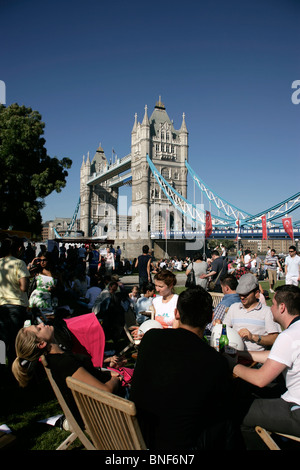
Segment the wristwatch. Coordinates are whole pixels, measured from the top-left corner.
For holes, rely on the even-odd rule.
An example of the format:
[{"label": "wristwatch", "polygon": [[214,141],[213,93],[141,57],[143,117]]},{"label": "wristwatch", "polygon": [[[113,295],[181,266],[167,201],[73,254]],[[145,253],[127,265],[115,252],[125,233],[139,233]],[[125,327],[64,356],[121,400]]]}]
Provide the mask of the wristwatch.
[{"label": "wristwatch", "polygon": [[258,335],[257,345],[258,344],[260,344],[261,340],[261,335]]}]

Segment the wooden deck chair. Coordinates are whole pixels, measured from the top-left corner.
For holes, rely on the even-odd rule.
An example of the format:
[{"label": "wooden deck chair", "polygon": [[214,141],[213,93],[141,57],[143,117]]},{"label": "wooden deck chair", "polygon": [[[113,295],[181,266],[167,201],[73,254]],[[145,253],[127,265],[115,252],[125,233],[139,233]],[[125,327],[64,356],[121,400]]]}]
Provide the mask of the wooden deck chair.
[{"label": "wooden deck chair", "polygon": [[67,377],[67,386],[71,389],[78,408],[80,412],[88,433],[94,445],[97,450],[146,450],[146,446],[136,417],[136,408],[134,403],[125,399],[108,392],[86,384],[71,377]]},{"label": "wooden deck chair", "polygon": [[56,450],[66,450],[75,439],[78,438],[87,450],[96,450],[92,443],[89,440],[77,422],[75,418],[67,404],[63,396],[52,375],[51,371],[47,365],[47,361],[44,355],[41,356],[41,361],[43,365],[50,383],[64,414],[69,426],[71,434],[62,442]]},{"label": "wooden deck chair", "polygon": [[[260,426],[255,426],[255,430],[257,433],[265,443],[270,450],[281,450],[279,446],[270,435],[273,434]],[[285,434],[276,432],[273,433],[274,434],[284,437],[284,438],[296,441],[300,443],[300,438],[295,436]]]},{"label": "wooden deck chair", "polygon": [[220,303],[224,296],[224,294],[222,293],[213,292],[209,292],[212,297],[213,301],[213,308],[214,308]]},{"label": "wooden deck chair", "polygon": [[122,355],[129,350],[129,349],[134,348],[136,349],[140,342],[140,340],[135,340],[132,335],[130,329],[130,327],[135,326],[139,326],[136,320],[136,317],[134,312],[130,306],[127,311],[125,313],[125,321],[124,330],[129,341],[129,344],[119,353],[120,357]]}]

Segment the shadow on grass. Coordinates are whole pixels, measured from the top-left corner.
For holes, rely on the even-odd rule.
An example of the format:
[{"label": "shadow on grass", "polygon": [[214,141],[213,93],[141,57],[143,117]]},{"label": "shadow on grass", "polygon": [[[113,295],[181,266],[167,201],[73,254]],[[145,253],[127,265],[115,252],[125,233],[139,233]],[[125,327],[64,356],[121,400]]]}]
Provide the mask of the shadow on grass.
[{"label": "shadow on grass", "polygon": [[[16,438],[12,446],[8,450],[55,450],[66,437],[70,434],[57,426],[53,426],[38,422],[57,415],[61,415],[62,411],[51,387],[41,366],[37,370],[35,376],[26,388],[20,388],[6,366],[1,368],[0,389],[0,424],[5,424],[11,429],[12,433]],[[79,443],[75,441],[74,447]]]}]

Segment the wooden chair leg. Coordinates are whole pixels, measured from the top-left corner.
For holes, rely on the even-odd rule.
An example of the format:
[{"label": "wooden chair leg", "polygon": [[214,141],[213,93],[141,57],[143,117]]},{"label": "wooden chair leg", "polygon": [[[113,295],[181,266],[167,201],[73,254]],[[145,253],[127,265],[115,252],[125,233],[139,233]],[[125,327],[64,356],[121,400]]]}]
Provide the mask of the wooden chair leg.
[{"label": "wooden chair leg", "polygon": [[269,432],[259,426],[257,426],[256,425],[255,430],[260,437],[265,443],[270,450],[281,450],[280,448],[275,442],[272,438]]},{"label": "wooden chair leg", "polygon": [[62,442],[56,450],[65,450],[76,440],[77,436],[75,433],[72,433]]}]

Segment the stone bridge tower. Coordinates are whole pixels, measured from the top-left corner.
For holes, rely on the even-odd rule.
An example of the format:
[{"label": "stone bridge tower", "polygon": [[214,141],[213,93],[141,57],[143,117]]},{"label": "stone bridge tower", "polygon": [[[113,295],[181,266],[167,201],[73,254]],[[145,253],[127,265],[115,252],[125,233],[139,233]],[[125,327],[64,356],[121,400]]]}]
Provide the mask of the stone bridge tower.
[{"label": "stone bridge tower", "polygon": [[187,197],[187,171],[184,160],[188,160],[188,133],[184,113],[180,129],[176,130],[166,111],[165,105],[159,99],[149,119],[148,110],[146,105],[142,123],[137,122],[137,114],[135,120],[131,135],[131,160],[132,182],[132,230],[140,233],[140,238],[148,238],[150,226],[152,230],[164,230],[165,214],[162,214],[162,207],[166,208],[169,204],[168,227],[180,231],[182,222],[180,214],[173,207],[158,184],[147,163],[147,153],[157,169],[171,186],[185,198]]},{"label": "stone bridge tower", "polygon": [[97,230],[101,231],[101,235],[110,232],[115,236],[116,232],[116,217],[118,201],[118,187],[109,187],[109,180],[93,186],[89,186],[88,182],[94,174],[105,172],[109,165],[108,161],[100,144],[93,158],[91,160],[88,152],[87,158],[83,157],[80,173],[80,198],[81,202],[80,217],[80,229],[84,231],[86,237],[93,236],[93,230],[99,223],[102,227]]}]

